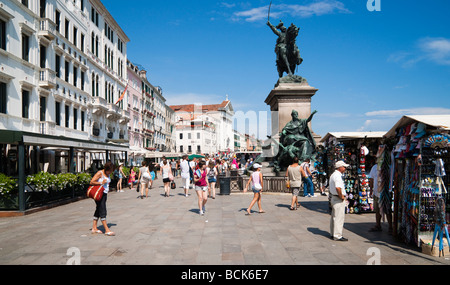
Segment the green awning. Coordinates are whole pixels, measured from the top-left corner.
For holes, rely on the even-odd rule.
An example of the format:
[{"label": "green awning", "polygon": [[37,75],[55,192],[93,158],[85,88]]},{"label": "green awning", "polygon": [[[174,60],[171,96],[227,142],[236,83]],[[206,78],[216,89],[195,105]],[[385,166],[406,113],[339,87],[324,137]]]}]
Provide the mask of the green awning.
[{"label": "green awning", "polygon": [[129,146],[110,143],[105,143],[93,141],[77,139],[59,136],[60,137],[27,132],[6,130],[0,130],[0,144],[17,144],[22,141],[26,145],[32,145],[44,147],[55,147],[68,148],[72,147],[76,149],[90,150],[111,151],[129,151]]}]

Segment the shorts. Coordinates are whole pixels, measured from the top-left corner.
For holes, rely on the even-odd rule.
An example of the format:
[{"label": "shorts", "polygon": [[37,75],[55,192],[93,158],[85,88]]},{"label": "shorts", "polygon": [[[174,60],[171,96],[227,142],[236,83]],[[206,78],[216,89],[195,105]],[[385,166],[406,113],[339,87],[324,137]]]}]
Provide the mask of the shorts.
[{"label": "shorts", "polygon": [[196,184],[195,189],[197,191],[202,191],[206,192],[208,190],[208,186],[197,186]]},{"label": "shorts", "polygon": [[373,208],[375,212],[379,212],[379,197],[378,197],[374,195],[373,200]]},{"label": "shorts", "polygon": [[254,188],[256,187],[252,187],[253,193],[258,194],[256,193],[261,193],[261,190],[258,190]]},{"label": "shorts", "polygon": [[167,183],[171,181],[170,180],[169,178],[164,178],[163,181],[163,183]]},{"label": "shorts", "polygon": [[291,188],[292,190],[292,195],[295,196],[300,196],[300,187],[295,187]]},{"label": "shorts", "polygon": [[210,183],[212,183],[217,182],[216,178],[209,178],[208,181]]}]

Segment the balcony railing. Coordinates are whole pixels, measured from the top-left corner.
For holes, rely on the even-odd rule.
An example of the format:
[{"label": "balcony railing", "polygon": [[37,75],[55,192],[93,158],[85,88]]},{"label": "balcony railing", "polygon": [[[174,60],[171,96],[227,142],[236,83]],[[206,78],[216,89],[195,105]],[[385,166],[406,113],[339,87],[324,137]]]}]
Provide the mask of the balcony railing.
[{"label": "balcony railing", "polygon": [[53,70],[46,68],[43,69],[42,68],[39,74],[39,86],[45,88],[49,88],[51,89],[56,88],[56,74]]},{"label": "balcony railing", "polygon": [[107,103],[105,99],[100,97],[94,97],[92,100],[93,109],[93,113],[95,114],[99,114],[103,112],[106,112],[108,109]]},{"label": "balcony railing", "polygon": [[40,20],[38,36],[42,36],[48,38],[49,40],[53,40],[55,38],[56,30],[56,25],[49,19],[45,18]]}]

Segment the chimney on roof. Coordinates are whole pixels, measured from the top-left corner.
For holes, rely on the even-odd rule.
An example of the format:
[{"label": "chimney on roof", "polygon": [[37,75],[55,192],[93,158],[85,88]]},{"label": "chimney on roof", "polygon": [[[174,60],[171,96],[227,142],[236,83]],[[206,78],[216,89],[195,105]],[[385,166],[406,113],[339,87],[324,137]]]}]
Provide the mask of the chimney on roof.
[{"label": "chimney on roof", "polygon": [[145,70],[140,70],[139,72],[139,76],[144,79],[147,79],[147,75],[146,77],[147,71]]}]

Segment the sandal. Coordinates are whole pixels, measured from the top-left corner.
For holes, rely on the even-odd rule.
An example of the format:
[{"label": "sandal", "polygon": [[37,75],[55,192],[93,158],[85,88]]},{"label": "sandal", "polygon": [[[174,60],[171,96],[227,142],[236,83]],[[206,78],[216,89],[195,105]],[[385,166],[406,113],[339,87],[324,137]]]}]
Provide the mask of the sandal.
[{"label": "sandal", "polygon": [[115,236],[115,233],[113,232],[108,232],[104,234],[107,236]]},{"label": "sandal", "polygon": [[94,234],[102,234],[103,232],[97,229],[98,230],[91,230],[91,233]]}]

